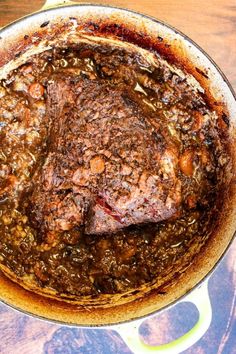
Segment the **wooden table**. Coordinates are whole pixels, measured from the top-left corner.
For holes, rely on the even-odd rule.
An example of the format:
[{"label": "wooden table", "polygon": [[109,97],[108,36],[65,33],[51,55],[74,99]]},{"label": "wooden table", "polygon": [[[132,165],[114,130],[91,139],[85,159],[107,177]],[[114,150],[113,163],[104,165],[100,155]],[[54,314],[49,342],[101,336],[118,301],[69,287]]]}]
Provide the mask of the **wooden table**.
[{"label": "wooden table", "polygon": [[[98,2],[113,4],[121,7],[125,7],[145,13],[163,20],[182,31],[198,43],[212,57],[225,73],[236,91],[236,0],[167,0],[99,0]],[[47,354],[66,353],[76,354],[83,353],[106,354],[131,353],[116,333],[112,331],[102,330],[89,330],[77,328],[69,328],[39,320],[20,314],[4,305],[0,305],[0,354]],[[201,340],[185,352],[185,354],[236,354],[236,312],[235,308],[236,300],[236,239],[225,258],[211,278],[209,284],[210,295],[213,309],[213,320],[209,329]],[[149,344],[163,343],[179,335],[178,331],[183,329],[191,316],[195,317],[190,308],[185,311],[175,306],[171,314],[167,310],[161,315],[145,322],[141,329],[141,334]],[[0,0],[0,27],[5,25],[14,20],[29,13],[40,9],[44,2],[43,0]]]},{"label": "wooden table", "polygon": [[[167,0],[96,0],[98,1],[89,0],[85,2],[111,4],[122,7],[125,7],[142,12],[160,19],[182,31],[199,44],[216,62],[224,72],[236,91],[236,68],[235,64],[236,60],[236,0]],[[43,5],[44,0],[0,0],[0,27],[20,17],[37,10]]]}]

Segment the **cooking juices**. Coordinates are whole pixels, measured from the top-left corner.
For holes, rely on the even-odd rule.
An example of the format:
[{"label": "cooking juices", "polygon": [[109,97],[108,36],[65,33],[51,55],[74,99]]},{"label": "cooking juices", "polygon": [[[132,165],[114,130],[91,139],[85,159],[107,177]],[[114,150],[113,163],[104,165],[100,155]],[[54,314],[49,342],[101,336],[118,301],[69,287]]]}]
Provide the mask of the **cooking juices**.
[{"label": "cooking juices", "polygon": [[220,212],[219,197],[224,179],[224,172],[229,160],[226,147],[228,123],[226,114],[219,115],[210,106],[199,83],[183,70],[173,67],[157,53],[152,63],[138,52],[107,44],[81,43],[69,46],[59,46],[32,57],[2,80],[0,88],[0,157],[1,161],[0,182],[0,254],[1,268],[10,276],[21,280],[26,287],[38,289],[42,292],[66,298],[79,299],[85,296],[99,297],[103,294],[115,294],[137,289],[144,285],[157,283],[175,268],[180,272],[186,267],[186,253],[189,265],[194,255],[198,253],[210,235]]}]

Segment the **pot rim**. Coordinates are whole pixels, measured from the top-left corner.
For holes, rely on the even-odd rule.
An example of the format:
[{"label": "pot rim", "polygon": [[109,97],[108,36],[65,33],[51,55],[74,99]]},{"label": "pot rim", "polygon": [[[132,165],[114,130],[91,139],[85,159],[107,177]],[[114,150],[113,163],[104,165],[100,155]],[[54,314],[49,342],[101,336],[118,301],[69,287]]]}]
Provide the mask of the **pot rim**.
[{"label": "pot rim", "polygon": [[[68,8],[90,7],[99,8],[112,9],[131,14],[137,15],[142,18],[150,20],[155,23],[159,24],[171,30],[176,34],[180,35],[184,40],[188,42],[196,48],[208,59],[211,64],[217,71],[229,89],[234,99],[236,107],[236,92],[233,88],[232,85],[222,70],[205,50],[187,35],[173,26],[160,19],[128,8],[101,4],[89,3],[81,3],[75,4],[61,5],[46,9],[42,9],[34,12],[15,20],[1,28],[0,29],[0,35],[17,24],[23,23],[29,19],[36,17],[40,14],[53,12],[61,9],[62,15],[63,17],[63,9]],[[110,324],[90,324],[92,325],[84,324],[70,323],[59,320],[48,318],[31,312],[26,310],[22,310],[20,307],[10,304],[5,300],[0,299],[0,302],[19,312],[32,317],[57,324],[72,327],[80,327],[86,329],[96,328],[97,329],[113,329],[118,325],[127,324],[136,321],[148,319],[174,306],[188,295],[194,291],[212,276],[212,274],[226,255],[231,245],[236,237],[236,230],[235,230],[232,237],[221,255],[212,268],[203,277],[200,281],[199,281],[189,290],[161,308],[153,311],[153,312],[133,318]]]},{"label": "pot rim", "polygon": [[88,7],[101,8],[105,8],[124,11],[147,19],[159,24],[160,24],[178,34],[193,45],[195,47],[206,57],[217,70],[226,83],[230,90],[236,102],[236,89],[234,90],[229,80],[222,70],[211,56],[199,45],[196,42],[183,32],[179,30],[175,27],[160,19],[146,14],[141,12],[129,9],[129,8],[110,5],[106,5],[97,3],[91,3],[87,3],[69,4],[65,5],[61,5],[46,9],[42,9],[21,17],[2,27],[0,27],[0,35],[6,30],[10,28],[14,25],[24,21],[30,18],[37,17],[38,14],[49,13],[59,9],[69,8]]}]

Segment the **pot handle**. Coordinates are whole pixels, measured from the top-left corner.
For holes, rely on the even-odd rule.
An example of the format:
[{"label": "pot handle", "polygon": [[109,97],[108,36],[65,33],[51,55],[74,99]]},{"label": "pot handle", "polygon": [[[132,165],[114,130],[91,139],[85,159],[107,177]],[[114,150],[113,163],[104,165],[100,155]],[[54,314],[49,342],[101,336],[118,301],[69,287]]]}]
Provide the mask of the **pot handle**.
[{"label": "pot handle", "polygon": [[199,340],[205,333],[208,329],[211,323],[212,317],[212,310],[208,290],[208,281],[205,281],[202,285],[179,302],[190,302],[194,304],[197,308],[199,312],[199,318],[197,322],[191,330],[179,338],[169,343],[155,346],[152,346],[144,343],[141,339],[139,335],[139,328],[143,321],[144,320],[140,320],[125,324],[118,325],[113,327],[114,330],[118,332],[118,333],[127,345],[133,352],[135,354],[148,354],[152,353],[167,354],[176,354],[180,353],[189,348]]},{"label": "pot handle", "polygon": [[44,4],[41,8],[40,11],[45,10],[52,8],[54,8],[67,5],[71,5],[78,4],[78,2],[76,2],[68,0],[46,0]]}]

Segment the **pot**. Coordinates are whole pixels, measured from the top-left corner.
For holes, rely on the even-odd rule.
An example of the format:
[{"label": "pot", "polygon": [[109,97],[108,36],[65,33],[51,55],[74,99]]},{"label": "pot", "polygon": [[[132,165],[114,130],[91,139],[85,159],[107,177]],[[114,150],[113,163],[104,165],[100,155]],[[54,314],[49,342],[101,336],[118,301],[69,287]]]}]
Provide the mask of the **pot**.
[{"label": "pot", "polygon": [[[236,107],[236,99],[230,84],[217,66],[199,47],[183,34],[160,21],[128,10],[108,6],[81,4],[64,1],[48,0],[41,11],[21,19],[7,26],[0,31],[0,78],[6,76],[8,72],[24,62],[27,57],[49,48],[51,44],[66,38],[74,39],[75,27],[78,23],[84,40],[93,37],[100,42],[102,36],[108,40],[123,46],[136,46],[143,53],[149,55],[146,50],[150,48],[156,48],[172,61],[180,60],[182,65],[198,80],[211,100],[217,102],[217,109],[224,109],[228,113],[230,124],[230,149],[233,165],[233,176],[229,176],[225,191],[223,202],[224,207],[214,232],[200,252],[190,262],[186,260],[182,270],[171,274],[169,278],[164,280],[161,289],[154,286],[127,294],[110,297],[105,297],[98,303],[90,299],[86,302],[77,302],[63,301],[33,293],[25,287],[1,273],[0,284],[0,299],[6,304],[25,312],[42,318],[72,325],[89,326],[110,326],[119,332],[133,351],[141,353],[149,352],[149,348],[138,339],[138,327],[145,316],[156,313],[173,304],[198,286],[209,275],[220,260],[232,241],[236,227],[236,187],[234,182],[236,153],[235,147]],[[186,335],[173,343],[161,347],[155,347],[156,351],[177,353],[185,349],[199,339],[209,326],[211,319],[211,307],[207,292],[207,282],[183,300],[193,302],[199,309],[200,314],[198,323],[191,331],[191,335]],[[113,325],[139,318],[131,324]]]}]

